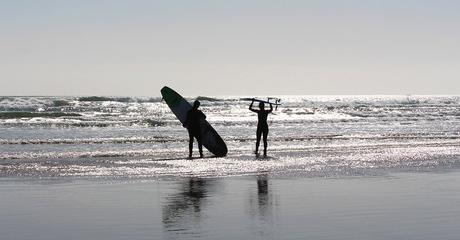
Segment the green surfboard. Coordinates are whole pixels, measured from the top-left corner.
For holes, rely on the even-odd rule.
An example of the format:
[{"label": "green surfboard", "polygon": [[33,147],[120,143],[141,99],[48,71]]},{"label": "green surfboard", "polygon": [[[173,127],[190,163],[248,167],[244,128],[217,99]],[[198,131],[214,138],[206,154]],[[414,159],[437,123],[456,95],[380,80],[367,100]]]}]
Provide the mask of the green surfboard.
[{"label": "green surfboard", "polygon": [[[228,150],[226,145],[224,141],[209,123],[205,118],[200,119],[201,133],[202,142],[203,146],[216,156],[218,157],[222,157],[226,155]],[[170,88],[165,86],[161,89],[161,93],[163,98],[171,110],[182,124],[184,124],[186,120],[188,111],[192,109],[192,105],[187,101],[179,94]]]}]

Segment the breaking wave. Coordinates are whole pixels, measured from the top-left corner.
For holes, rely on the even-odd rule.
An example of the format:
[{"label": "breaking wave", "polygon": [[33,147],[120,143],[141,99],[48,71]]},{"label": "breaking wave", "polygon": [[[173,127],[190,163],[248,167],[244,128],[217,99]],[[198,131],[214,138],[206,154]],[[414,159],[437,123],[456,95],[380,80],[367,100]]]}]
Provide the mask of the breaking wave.
[{"label": "breaking wave", "polygon": [[50,139],[0,139],[0,145],[18,145],[34,144],[32,145],[41,144],[106,144],[110,143],[114,144],[133,143],[150,143],[161,142],[184,141],[180,139],[176,139],[168,137],[152,136],[154,137],[140,137],[118,138],[86,138],[88,139],[81,138],[71,139],[73,138],[63,139],[56,138]]},{"label": "breaking wave", "polygon": [[78,117],[82,116],[82,115],[75,113],[55,112],[0,112],[0,119],[5,119],[26,118],[34,118],[38,117],[45,118],[50,118],[69,117]]},{"label": "breaking wave", "polygon": [[160,102],[162,98],[143,98],[123,97],[115,97],[95,96],[90,96],[88,97],[80,97],[76,100],[83,102],[100,102],[109,101],[127,103],[141,103],[156,102]]}]

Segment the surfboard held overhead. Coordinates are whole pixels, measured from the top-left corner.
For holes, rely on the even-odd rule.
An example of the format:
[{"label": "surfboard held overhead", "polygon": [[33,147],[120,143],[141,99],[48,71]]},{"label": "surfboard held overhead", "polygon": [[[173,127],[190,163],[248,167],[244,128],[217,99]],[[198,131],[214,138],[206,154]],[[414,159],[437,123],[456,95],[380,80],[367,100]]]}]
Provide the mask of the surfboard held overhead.
[{"label": "surfboard held overhead", "polygon": [[275,110],[277,110],[278,106],[282,105],[281,104],[281,99],[278,98],[268,97],[267,100],[265,100],[254,98],[240,98],[240,100],[245,101],[250,101],[261,102],[274,105],[275,106]]},{"label": "surfboard held overhead", "polygon": [[273,98],[269,97],[269,98],[266,99],[268,100],[264,100],[255,98],[240,98],[240,100],[244,101],[248,101],[263,102],[268,104],[277,105],[281,105],[281,99],[277,98]]}]

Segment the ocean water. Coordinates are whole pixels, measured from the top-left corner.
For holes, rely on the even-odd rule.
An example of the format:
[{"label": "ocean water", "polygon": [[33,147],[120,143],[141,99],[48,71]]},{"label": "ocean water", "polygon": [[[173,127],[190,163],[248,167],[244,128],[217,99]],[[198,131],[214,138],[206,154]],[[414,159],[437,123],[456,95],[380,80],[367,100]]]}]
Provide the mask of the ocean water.
[{"label": "ocean water", "polygon": [[[188,159],[188,134],[161,99],[157,97],[22,97],[0,97],[0,177],[22,177],[133,178],[212,177],[264,174],[282,176],[327,176],[372,175],[389,170],[422,171],[432,169],[458,168],[460,164],[460,96],[280,96],[282,105],[268,117],[270,128],[268,158],[254,158],[255,134],[257,116],[248,110],[248,103],[235,96],[215,97],[199,97],[202,111],[207,115],[207,119],[227,143],[229,154],[223,158],[215,158],[207,151],[204,159]],[[195,145],[195,156],[199,155]]]}]

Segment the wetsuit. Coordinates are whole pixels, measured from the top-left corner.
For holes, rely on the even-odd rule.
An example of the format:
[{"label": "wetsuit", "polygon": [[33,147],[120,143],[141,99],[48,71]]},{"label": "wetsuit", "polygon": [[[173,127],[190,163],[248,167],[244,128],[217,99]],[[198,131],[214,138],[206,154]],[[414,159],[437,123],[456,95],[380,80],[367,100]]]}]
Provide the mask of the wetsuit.
[{"label": "wetsuit", "polygon": [[269,130],[268,127],[267,118],[268,114],[272,112],[273,108],[271,104],[270,105],[270,109],[268,110],[257,110],[252,108],[252,102],[249,109],[254,112],[258,113],[258,122],[256,134],[256,149],[255,151],[257,155],[260,143],[261,135],[263,135],[264,151],[264,156],[266,156],[267,148],[267,138]]},{"label": "wetsuit", "polygon": [[197,109],[192,109],[188,111],[187,116],[186,123],[184,124],[188,131],[189,135],[189,157],[192,157],[193,143],[193,138],[197,139],[200,156],[201,157],[203,156],[202,149],[201,128],[200,124],[200,120],[201,118],[206,119],[206,117],[203,113],[203,112]]}]

